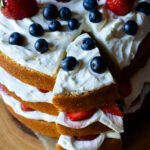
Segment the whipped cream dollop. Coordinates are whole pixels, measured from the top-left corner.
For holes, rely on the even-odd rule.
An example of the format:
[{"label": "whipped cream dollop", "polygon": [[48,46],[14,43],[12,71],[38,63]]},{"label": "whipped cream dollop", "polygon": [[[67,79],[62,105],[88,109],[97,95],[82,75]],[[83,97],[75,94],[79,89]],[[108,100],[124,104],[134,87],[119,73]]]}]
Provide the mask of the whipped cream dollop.
[{"label": "whipped cream dollop", "polygon": [[62,69],[58,72],[58,74],[54,88],[53,93],[57,95],[62,93],[65,94],[79,94],[90,91],[97,90],[106,86],[108,86],[115,82],[114,81],[112,76],[108,69],[103,73],[101,74],[95,73],[91,70],[90,63],[93,58],[97,56],[100,56],[99,50],[97,47],[89,51],[86,51],[82,50],[81,45],[82,40],[85,38],[90,37],[87,33],[84,33],[76,38],[73,42],[68,45],[66,52],[67,50],[67,56],[72,56],[76,58],[76,59],[79,63],[77,67],[72,71],[69,71],[67,72]]},{"label": "whipped cream dollop", "polygon": [[70,128],[79,129],[84,128],[96,122],[99,122],[103,124],[113,130],[119,133],[123,133],[124,129],[123,131],[123,118],[119,116],[113,115],[109,113],[106,113],[106,114],[101,110],[99,109],[96,113],[92,114],[94,115],[92,116],[88,119],[80,121],[72,121],[67,117],[66,113],[60,112],[57,119],[56,123]]},{"label": "whipped cream dollop", "polygon": [[43,102],[52,103],[52,100],[53,96],[52,92],[48,91],[50,92],[44,93],[40,92],[39,89],[28,84],[26,84],[24,83],[12,76],[8,73],[2,68],[0,66],[0,83],[6,87],[7,87],[7,89],[11,92],[13,92],[24,101],[31,102]]},{"label": "whipped cream dollop", "polygon": [[150,58],[147,62],[147,64],[142,68],[133,76],[132,77],[130,81],[131,83],[132,90],[131,94],[128,97],[124,98],[124,100],[126,108],[129,108],[134,100],[139,96],[143,88],[145,83],[150,83]]},{"label": "whipped cream dollop", "polygon": [[[65,56],[65,51],[68,44],[76,37],[81,33],[83,26],[84,21],[84,17],[82,17],[84,13],[84,9],[81,9],[82,3],[81,1],[72,0],[70,3],[64,3],[66,4],[59,3],[58,4],[56,0],[52,0],[48,2],[51,3],[55,3],[59,10],[62,6],[65,6],[69,8],[72,12],[74,18],[78,19],[80,23],[80,27],[77,30],[71,31],[67,28],[68,21],[60,21],[63,27],[63,31],[58,32],[60,31],[52,32],[48,31],[48,27],[49,21],[45,20],[43,16],[43,9],[40,9],[39,13],[34,16],[30,18],[26,18],[22,20],[17,20],[9,19],[6,17],[0,12],[0,47],[1,52],[12,59],[17,63],[25,67],[28,67],[35,70],[48,75],[53,76],[56,74],[59,67],[61,61]],[[11,45],[8,43],[9,36],[14,32],[18,32],[24,36],[26,40],[26,42],[24,46]],[[39,23],[45,30],[45,32],[43,36],[39,37],[35,37],[29,34],[29,26],[34,23]],[[47,52],[41,54],[35,50],[34,46],[35,42],[40,38],[44,39],[48,42],[49,46],[49,48]],[[39,2],[44,3],[44,0]]]},{"label": "whipped cream dollop", "polygon": [[[106,6],[106,0],[102,0],[104,1],[99,1],[99,7],[100,7],[99,11],[102,12],[103,18],[103,20],[99,23],[93,23],[89,21],[89,13],[87,12],[86,18],[87,30],[89,30],[89,32],[92,32],[94,36],[97,40],[98,41],[104,45],[105,49],[108,53],[116,62],[119,68],[121,69],[129,65],[134,58],[137,53],[139,45],[150,31],[150,24],[149,26],[150,20],[150,15],[148,16],[147,17],[144,13],[138,12],[136,11],[136,7],[140,2],[145,1],[150,3],[150,0],[136,0],[135,2],[135,6],[131,12],[124,16],[118,16],[111,12]],[[137,24],[138,26],[138,30],[136,34],[137,35],[131,36],[126,34],[124,31],[123,27],[125,23],[130,20],[134,20]]]},{"label": "whipped cream dollop", "polygon": [[74,139],[76,138],[69,136],[61,135],[59,139],[57,144],[64,148],[66,150],[98,150],[101,146],[105,140],[105,139],[110,138],[117,139],[121,139],[121,138],[120,134],[112,131],[108,131],[110,132],[106,132],[101,134],[96,138],[94,140],[88,141],[79,141]]},{"label": "whipped cream dollop", "polygon": [[6,104],[12,108],[15,113],[26,118],[36,120],[41,120],[49,122],[56,122],[57,116],[51,115],[44,113],[34,110],[36,111],[23,111],[21,108],[21,103],[12,97],[2,91],[0,91],[0,93],[2,97],[2,98],[5,103]]}]

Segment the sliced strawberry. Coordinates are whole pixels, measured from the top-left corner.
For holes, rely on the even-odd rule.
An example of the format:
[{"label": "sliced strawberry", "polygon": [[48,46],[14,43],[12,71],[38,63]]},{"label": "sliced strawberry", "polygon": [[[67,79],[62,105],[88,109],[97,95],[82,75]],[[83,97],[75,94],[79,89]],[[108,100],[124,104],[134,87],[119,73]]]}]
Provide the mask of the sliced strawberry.
[{"label": "sliced strawberry", "polygon": [[56,0],[59,2],[68,2],[72,0],[70,0]]},{"label": "sliced strawberry", "polygon": [[21,109],[24,111],[36,111],[34,109],[27,107],[23,104],[21,104]]},{"label": "sliced strawberry", "polygon": [[41,89],[37,89],[41,92],[44,93],[48,93],[49,91]]},{"label": "sliced strawberry", "polygon": [[79,121],[87,119],[91,117],[97,110],[96,108],[89,111],[77,112],[69,112],[67,113],[67,117],[72,121]]},{"label": "sliced strawberry", "polygon": [[[1,10],[4,15],[9,18],[16,19],[14,20],[19,20],[23,19],[27,17],[31,17],[35,15],[38,12],[39,8],[37,3],[36,0],[4,0],[6,1],[2,0],[0,1],[3,1],[4,5],[2,8],[2,10]],[[2,5],[2,2],[1,3]]]},{"label": "sliced strawberry", "polygon": [[134,0],[107,0],[107,2],[106,2],[110,10],[116,14],[120,16],[123,16],[127,14],[131,11],[133,6]]},{"label": "sliced strawberry", "polygon": [[119,108],[118,108],[117,104],[112,104],[110,105],[109,105],[101,107],[101,110],[105,113],[110,113],[110,114],[118,116],[123,117],[123,115]]},{"label": "sliced strawberry", "polygon": [[130,95],[132,91],[131,85],[129,80],[123,80],[125,81],[121,81],[119,84],[119,88],[120,94],[124,97],[126,97]]},{"label": "sliced strawberry", "polygon": [[76,140],[83,141],[90,141],[95,139],[100,135],[86,135],[88,136],[83,136],[75,137]]}]

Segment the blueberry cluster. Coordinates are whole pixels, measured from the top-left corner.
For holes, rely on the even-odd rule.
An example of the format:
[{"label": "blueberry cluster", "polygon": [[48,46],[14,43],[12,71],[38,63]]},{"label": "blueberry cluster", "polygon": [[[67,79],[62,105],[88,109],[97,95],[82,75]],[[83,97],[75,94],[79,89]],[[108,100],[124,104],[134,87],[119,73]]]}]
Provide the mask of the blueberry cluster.
[{"label": "blueberry cluster", "polygon": [[[105,72],[107,68],[107,67],[105,62],[101,56],[97,56],[93,58],[90,63],[91,70],[96,73],[100,74]],[[69,56],[65,58],[61,63],[61,68],[65,71],[70,71],[74,70],[78,63],[78,62],[75,57]],[[89,38],[84,38],[81,43],[81,46],[82,50],[87,51],[91,50],[95,48],[95,41],[93,39],[88,37]]]},{"label": "blueberry cluster", "polygon": [[[129,35],[135,35],[137,33],[138,27],[137,23],[135,21],[131,20],[127,21],[124,25],[124,32]],[[145,2],[141,2],[141,4],[140,2],[136,8],[136,11],[143,13],[148,16],[149,14],[150,16],[150,3]]]},{"label": "blueberry cluster", "polygon": [[[48,27],[49,31],[53,32],[56,31],[60,31],[62,26],[61,27],[61,23],[57,20],[56,20],[59,16],[59,18],[64,21],[68,21],[68,27],[71,31],[72,30],[78,29],[79,25],[79,23],[77,19],[73,18],[70,17],[72,17],[72,13],[69,8],[65,7],[63,7],[58,11],[57,7],[55,5],[49,4],[43,10],[43,15],[45,19],[50,21],[50,24],[49,22]],[[32,36],[39,37],[43,35],[44,34],[44,30],[42,26],[41,25],[37,23],[34,23],[29,26],[29,32]],[[20,46],[24,44],[24,39],[22,35],[19,33],[15,32],[11,34],[9,38],[9,44],[16,45],[20,45]],[[47,51],[48,49],[48,42],[44,39],[38,39],[35,43],[35,48],[38,52],[43,53]]]},{"label": "blueberry cluster", "polygon": [[60,31],[61,29],[61,23],[57,20],[56,20],[59,16],[59,18],[64,21],[68,21],[68,27],[71,31],[72,30],[78,29],[79,25],[79,23],[77,19],[73,18],[70,17],[72,17],[72,13],[70,9],[66,7],[62,7],[59,11],[56,6],[52,4],[50,4],[46,6],[43,11],[43,15],[45,19],[51,21],[48,27],[49,30],[52,31]]},{"label": "blueberry cluster", "polygon": [[89,10],[89,20],[93,23],[99,23],[102,19],[102,15],[100,11],[99,13],[98,9],[97,11],[98,5],[96,0],[84,0],[83,2],[83,6],[88,12]]}]

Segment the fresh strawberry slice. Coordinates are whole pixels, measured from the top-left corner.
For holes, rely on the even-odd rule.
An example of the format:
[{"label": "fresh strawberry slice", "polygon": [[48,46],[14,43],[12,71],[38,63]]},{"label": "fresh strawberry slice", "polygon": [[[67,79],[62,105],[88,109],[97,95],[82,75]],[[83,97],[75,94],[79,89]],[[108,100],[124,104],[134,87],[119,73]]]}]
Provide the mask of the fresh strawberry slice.
[{"label": "fresh strawberry slice", "polygon": [[21,109],[24,111],[36,111],[34,109],[27,107],[23,104],[21,104]]},{"label": "fresh strawberry slice", "polygon": [[41,92],[44,93],[48,93],[49,91],[41,89],[37,89]]},{"label": "fresh strawberry slice", "polygon": [[35,15],[38,12],[39,8],[37,3],[36,0],[1,0],[0,6],[1,4],[2,8],[1,10],[4,15],[9,18],[16,19],[14,20],[19,20],[23,19],[27,17],[31,17]]},{"label": "fresh strawberry slice", "polygon": [[75,137],[76,140],[83,141],[90,141],[95,139],[100,135],[90,135],[86,136],[83,136]]},{"label": "fresh strawberry slice", "polygon": [[119,108],[118,108],[117,104],[110,104],[112,105],[108,105],[101,107],[101,110],[105,113],[110,113],[110,114],[118,116],[123,117],[123,115]]},{"label": "fresh strawberry slice", "polygon": [[96,108],[89,111],[77,112],[69,112],[67,113],[67,117],[72,121],[79,121],[87,119],[91,117],[97,110]]},{"label": "fresh strawberry slice", "polygon": [[120,94],[124,97],[126,97],[130,95],[132,90],[131,85],[129,80],[124,80],[126,81],[121,81],[119,84],[119,88]]},{"label": "fresh strawberry slice", "polygon": [[56,0],[59,2],[68,2],[72,0],[70,0]]},{"label": "fresh strawberry slice", "polygon": [[127,14],[131,11],[133,6],[134,0],[107,0],[107,2],[106,2],[111,11],[120,16],[123,16]]}]

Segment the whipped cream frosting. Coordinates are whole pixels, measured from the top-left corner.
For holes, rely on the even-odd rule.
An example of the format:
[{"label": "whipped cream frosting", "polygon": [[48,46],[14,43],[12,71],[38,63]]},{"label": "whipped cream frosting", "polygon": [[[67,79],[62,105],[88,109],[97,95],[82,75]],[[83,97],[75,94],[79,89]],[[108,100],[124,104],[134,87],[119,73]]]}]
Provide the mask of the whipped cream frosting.
[{"label": "whipped cream frosting", "polygon": [[61,135],[57,144],[64,148],[64,149],[69,150],[98,150],[105,140],[107,138],[119,139],[121,138],[120,134],[112,131],[108,131],[110,132],[106,132],[99,135],[96,139],[89,141],[81,141],[75,140],[75,138],[74,137]]},{"label": "whipped cream frosting", "polygon": [[[116,62],[117,63],[119,68],[121,69],[129,65],[134,58],[138,50],[139,45],[150,31],[150,26],[149,24],[150,20],[150,16],[146,16],[144,13],[138,12],[137,13],[136,8],[137,4],[143,1],[146,1],[150,3],[150,0],[136,0],[134,9],[131,12],[124,16],[118,16],[114,14],[105,6],[106,2],[106,0],[99,1],[100,10],[98,11],[102,12],[103,16],[103,20],[99,23],[93,23],[89,21],[89,13],[87,12],[86,18],[87,30],[89,30],[89,32],[92,32],[96,39],[101,43],[102,43],[108,52]],[[129,20],[134,20],[138,25],[138,31],[135,36],[126,35],[123,29],[124,24]]]},{"label": "whipped cream frosting", "polygon": [[99,122],[105,125],[111,129],[119,133],[122,133],[124,131],[123,128],[123,118],[119,117],[120,116],[113,115],[109,113],[106,113],[106,114],[101,110],[99,109],[93,116],[88,119],[80,121],[72,121],[68,118],[66,114],[62,112],[59,113],[56,123],[71,128],[79,129],[84,128],[92,124],[92,123]]},{"label": "whipped cream frosting", "polygon": [[124,98],[125,105],[128,109],[130,107],[132,103],[140,94],[143,88],[145,83],[150,83],[150,59],[149,59],[146,65],[142,68],[132,77],[130,81],[131,83],[132,91],[130,95],[128,97]]},{"label": "whipped cream frosting", "polygon": [[[65,51],[68,44],[77,36],[81,33],[83,26],[84,21],[84,17],[82,18],[84,11],[84,9],[80,9],[81,5],[82,7],[82,2],[80,1],[73,0],[69,3],[61,4],[63,3],[58,3],[54,0],[50,0],[49,3],[57,3],[58,10],[59,9],[64,5],[70,8],[73,14],[73,16],[71,17],[77,18],[80,22],[80,26],[77,30],[71,31],[66,27],[68,23],[67,21],[61,21],[62,27],[63,25],[64,30],[60,32],[59,31],[53,32],[48,31],[48,27],[49,21],[45,20],[43,16],[42,9],[40,9],[39,13],[34,16],[31,18],[26,18],[22,20],[15,20],[6,18],[0,11],[0,50],[6,55],[22,66],[28,67],[48,75],[53,76],[56,74],[59,67],[61,61],[65,56]],[[12,45],[8,44],[8,39],[12,32],[18,32],[22,34],[26,39],[26,44],[23,46]],[[39,37],[35,37],[30,35],[29,30],[29,26],[33,23],[39,23],[46,30],[43,36]],[[35,42],[40,38],[44,38],[49,44],[49,48],[48,51],[42,54],[36,51],[34,47]],[[45,1],[40,1],[40,3],[43,3],[47,1]]]},{"label": "whipped cream frosting", "polygon": [[0,83],[5,86],[7,87],[7,88],[10,92],[14,92],[15,94],[23,100],[29,102],[43,102],[52,103],[52,100],[53,96],[52,92],[49,91],[48,93],[44,93],[40,92],[37,88],[32,86],[28,84],[26,84],[24,83],[12,76],[3,69],[0,66]]},{"label": "whipped cream frosting", "polygon": [[76,59],[79,63],[77,67],[72,71],[67,72],[62,69],[60,69],[60,70],[57,77],[53,92],[56,95],[61,93],[66,94],[79,94],[90,91],[97,90],[104,87],[114,83],[113,77],[112,76],[108,69],[103,73],[101,74],[95,73],[91,70],[90,65],[90,61],[96,56],[100,56],[99,51],[99,50],[97,47],[89,51],[86,51],[82,50],[81,45],[82,40],[85,38],[90,37],[87,33],[86,33],[79,36],[71,43],[69,45],[67,48],[67,56],[72,56],[76,58]]},{"label": "whipped cream frosting", "polygon": [[23,111],[21,108],[21,103],[12,97],[5,93],[0,88],[0,93],[2,97],[4,102],[12,108],[15,113],[29,119],[37,120],[41,120],[49,122],[56,122],[57,116],[51,115],[44,113],[43,113],[39,111]]}]

